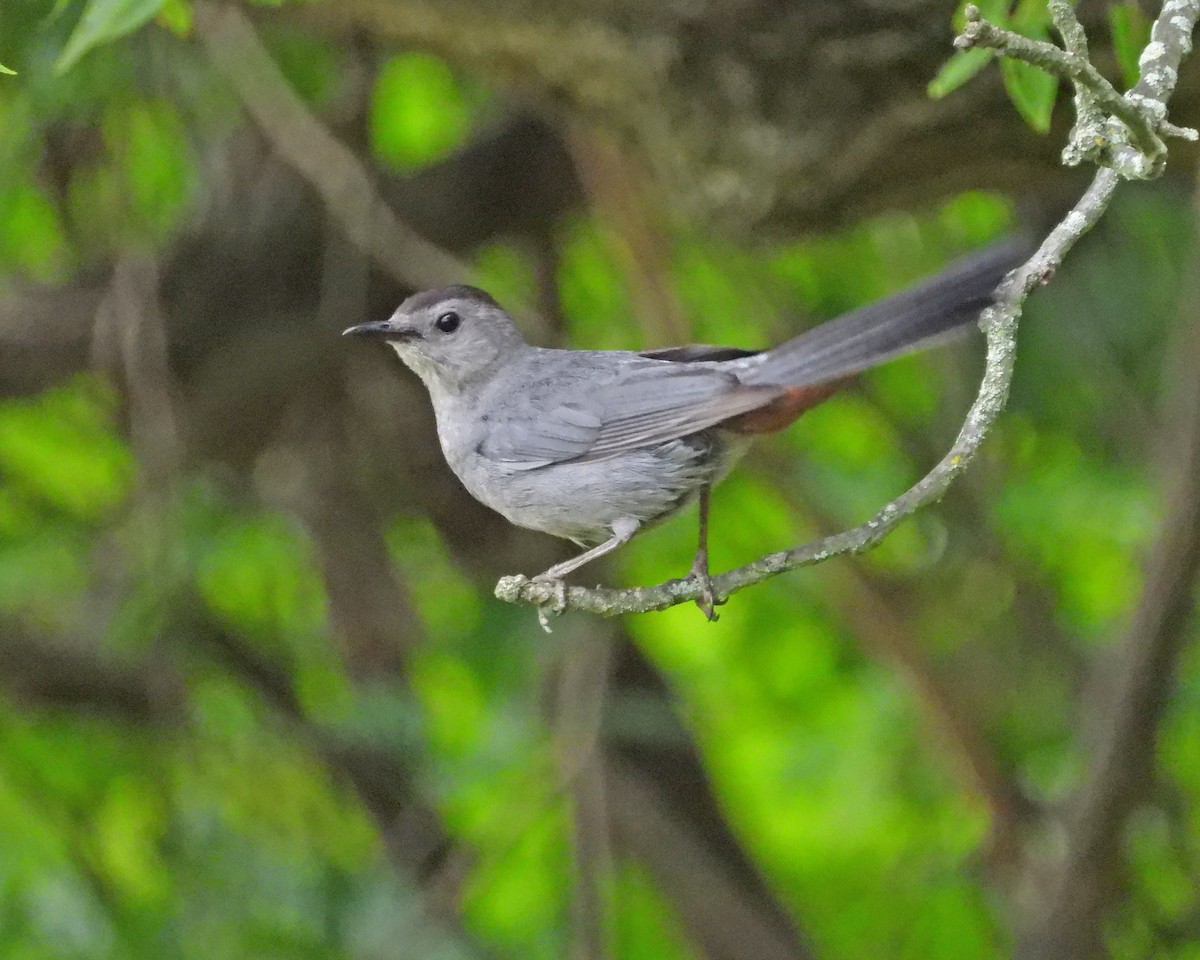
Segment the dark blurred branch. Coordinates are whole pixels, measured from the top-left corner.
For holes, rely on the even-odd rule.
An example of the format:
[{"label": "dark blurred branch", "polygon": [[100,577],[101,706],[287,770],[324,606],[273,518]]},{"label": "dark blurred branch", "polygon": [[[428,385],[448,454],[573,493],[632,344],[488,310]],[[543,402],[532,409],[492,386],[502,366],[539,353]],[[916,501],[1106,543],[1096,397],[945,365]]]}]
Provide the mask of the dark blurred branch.
[{"label": "dark blurred branch", "polygon": [[95,288],[68,286],[54,288],[13,286],[5,289],[0,301],[0,392],[32,392],[81,369],[85,361],[91,325],[102,293]]},{"label": "dark blurred branch", "polygon": [[168,360],[166,325],[160,301],[160,276],[157,261],[145,255],[130,255],[116,262],[106,293],[97,309],[93,342],[94,363],[109,371],[115,381],[123,385],[128,408],[130,438],[140,466],[144,491],[157,497],[164,493],[176,476],[182,451],[173,404],[174,387]]},{"label": "dark blurred branch", "polygon": [[561,265],[561,253],[559,240],[554,230],[548,229],[536,233],[530,237],[530,257],[534,280],[538,313],[544,319],[546,326],[544,341],[547,346],[562,346],[566,340],[568,323],[560,290],[558,273]]},{"label": "dark blurred branch", "polygon": [[989,809],[991,833],[987,856],[998,861],[1015,861],[1020,851],[1019,835],[1022,825],[1032,820],[1036,812],[1035,805],[997,754],[978,717],[972,715],[952,684],[940,675],[911,628],[912,617],[899,610],[884,596],[881,587],[861,565],[853,565],[837,582],[848,585],[838,609],[853,634],[874,654],[895,664],[912,687],[933,731],[954,756],[954,764],[962,771],[966,788],[981,797]]},{"label": "dark blurred branch", "polygon": [[635,859],[660,881],[662,890],[698,952],[708,960],[765,960],[785,956],[800,960],[813,955],[803,928],[767,883],[730,821],[707,771],[694,736],[677,714],[667,679],[626,635],[616,645],[606,717],[602,728],[607,807],[617,854]]},{"label": "dark blurred branch", "polygon": [[[310,533],[325,584],[331,623],[340,644],[347,670],[357,683],[381,685],[405,680],[406,657],[422,642],[424,631],[390,555],[384,535],[384,519],[363,488],[360,463],[355,460],[346,432],[346,420],[352,415],[344,397],[343,384],[333,380],[313,383],[294,396],[274,446],[263,455],[265,464],[279,464],[279,469],[260,470],[260,487],[269,498],[280,501],[304,523]],[[365,257],[334,230],[328,231],[319,310],[330,326],[354,324],[367,315]]]},{"label": "dark blurred branch", "polygon": [[558,772],[569,798],[573,863],[572,929],[571,960],[603,960],[610,955],[612,891],[614,880],[601,734],[601,728],[612,660],[613,638],[605,630],[591,629],[564,647],[558,670],[555,709]]},{"label": "dark blurred branch", "polygon": [[34,705],[96,714],[127,722],[167,727],[183,721],[185,692],[181,679],[173,667],[165,663],[113,663],[93,651],[65,641],[52,642],[35,634],[13,621],[0,622],[0,685],[7,695],[20,702]]},{"label": "dark blurred branch", "polygon": [[1163,418],[1170,425],[1167,508],[1159,537],[1147,561],[1145,584],[1122,644],[1120,668],[1102,709],[1096,711],[1104,724],[1085,785],[1071,809],[1065,858],[1059,864],[1041,922],[1027,936],[1020,956],[1029,960],[1085,960],[1105,955],[1103,926],[1122,881],[1124,825],[1132,812],[1148,795],[1154,780],[1154,758],[1157,729],[1167,706],[1178,659],[1194,627],[1195,586],[1200,568],[1200,319],[1194,297],[1185,299],[1190,313],[1183,341],[1173,355],[1178,367],[1174,415]]},{"label": "dark blurred branch", "polygon": [[195,6],[196,27],[216,68],[225,77],[274,149],[314,187],[349,238],[402,286],[431,287],[464,280],[472,274],[469,267],[398,220],[381,197],[367,171],[350,150],[336,140],[293,91],[262,44],[250,20],[237,7],[205,0]]},{"label": "dark blurred branch", "polygon": [[798,938],[794,927],[775,918],[772,901],[762,899],[727,870],[708,845],[675,810],[666,793],[620,759],[611,758],[606,766],[605,777],[609,787],[614,830],[623,848],[634,854],[652,873],[672,903],[691,941],[706,960],[806,960],[814,955]]}]

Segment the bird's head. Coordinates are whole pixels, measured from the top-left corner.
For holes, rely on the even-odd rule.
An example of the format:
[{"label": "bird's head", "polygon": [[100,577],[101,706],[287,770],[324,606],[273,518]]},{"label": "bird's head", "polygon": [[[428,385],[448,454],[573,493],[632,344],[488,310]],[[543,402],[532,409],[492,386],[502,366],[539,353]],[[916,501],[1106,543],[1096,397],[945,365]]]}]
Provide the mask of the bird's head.
[{"label": "bird's head", "polygon": [[528,347],[508,313],[486,292],[472,286],[457,285],[421,292],[406,299],[389,319],[349,327],[343,334],[381,339],[388,342],[402,359],[423,381],[431,392],[455,393],[487,377]]}]

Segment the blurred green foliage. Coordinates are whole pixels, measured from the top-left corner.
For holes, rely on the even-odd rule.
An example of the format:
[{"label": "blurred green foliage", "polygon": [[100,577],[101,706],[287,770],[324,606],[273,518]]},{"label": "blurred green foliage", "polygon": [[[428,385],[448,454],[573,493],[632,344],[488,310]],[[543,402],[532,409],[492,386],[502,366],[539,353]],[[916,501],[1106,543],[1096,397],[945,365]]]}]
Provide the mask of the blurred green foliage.
[{"label": "blurred green foliage", "polygon": [[[564,957],[570,881],[568,818],[539,685],[570,636],[543,637],[529,612],[500,606],[459,568],[427,519],[391,518],[387,543],[426,632],[411,661],[411,694],[355,686],[332,638],[321,571],[306,531],[288,515],[232,497],[209,478],[193,478],[168,505],[174,562],[136,552],[138,465],[122,430],[123,411],[109,385],[80,377],[35,397],[0,403],[0,613],[68,636],[102,634],[115,663],[172,640],[159,633],[184,594],[289,672],[306,716],[407,755],[454,836],[477,853],[464,902],[468,929],[487,945],[530,959]],[[200,656],[188,656],[185,716],[166,730],[0,702],[0,954],[15,958],[384,957],[458,957],[464,948],[438,930],[409,885],[390,869],[375,825],[358,799],[260,698]],[[826,957],[992,958],[1007,952],[1002,922],[973,865],[988,828],[986,810],[963,792],[923,722],[918,698],[890,664],[860,647],[845,611],[845,563],[772,580],[724,608],[719,625],[700,630],[691,607],[629,620],[627,628],[669,678],[734,827]],[[942,669],[983,658],[966,691],[986,709],[990,733],[1036,788],[1053,799],[1079,770],[1068,712],[1071,678],[1051,671],[1027,677],[1023,698],[1001,698],[980,642],[1021,657],[1017,591],[1044,592],[1074,653],[1085,654],[1118,631],[1140,588],[1139,563],[1161,511],[1136,451],[1094,392],[1098,355],[1146,406],[1155,402],[1159,357],[1191,225],[1177,204],[1139,194],[1113,212],[1145,280],[1098,293],[1083,331],[1070,305],[1049,299],[1031,311],[1011,411],[980,459],[979,474],[998,478],[978,531],[962,529],[969,489],[909,524],[853,569],[914,594],[910,628]],[[0,85],[0,275],[56,282],[112,251],[167,243],[202,189],[193,136],[206,108],[156,95],[129,54],[169,36],[157,25],[117,46],[105,44],[161,12],[170,30],[187,30],[185,3],[89,1],[43,10],[36,4],[5,5],[1,34],[21,80]],[[863,518],[918,477],[950,440],[979,360],[969,351],[907,359],[880,371],[766,445],[715,495],[713,561],[721,569]],[[890,216],[826,237],[754,252],[685,232],[673,238],[669,280],[696,340],[759,346],[905,285],[1009,228],[1010,205],[991,195],[965,194],[925,216]],[[373,79],[368,143],[381,163],[407,172],[447,155],[487,115],[490,95],[425,53],[392,56]],[[601,219],[580,216],[565,229],[557,277],[573,343],[590,347],[651,346],[635,312],[620,241]],[[1147,953],[1151,924],[1191,908],[1190,876],[1164,822],[1138,822],[1130,842],[1140,897],[1114,935],[1125,957]],[[691,953],[654,880],[633,864],[618,865],[613,941],[622,960],[684,958]],[[1188,809],[1200,810],[1200,658],[1191,657],[1165,733],[1162,761]],[[646,535],[616,559],[621,582],[655,582],[683,572],[694,541],[690,515]],[[316,39],[279,32],[270,39],[287,76],[312,104],[332,91],[337,53]],[[513,246],[494,245],[475,259],[483,282],[503,299],[529,300],[534,286],[527,258]],[[53,185],[41,162],[64,131],[88,142],[93,160]],[[1044,84],[1014,97],[1039,124],[1053,95]],[[981,65],[967,54],[947,65],[942,93]],[[1081,267],[1098,290],[1108,274],[1103,260]],[[992,539],[1001,553],[974,556],[971,543]]]},{"label": "blurred green foliage", "polygon": [[370,110],[371,147],[378,159],[400,170],[412,170],[442,158],[465,141],[486,101],[483,88],[456,77],[445,62],[429,54],[408,52],[390,57],[376,76],[372,92]]},{"label": "blurred green foliage", "polygon": [[56,63],[56,71],[61,74],[70,69],[89,50],[118,39],[135,30],[151,19],[163,4],[164,0],[88,0],[79,19],[74,28]]}]

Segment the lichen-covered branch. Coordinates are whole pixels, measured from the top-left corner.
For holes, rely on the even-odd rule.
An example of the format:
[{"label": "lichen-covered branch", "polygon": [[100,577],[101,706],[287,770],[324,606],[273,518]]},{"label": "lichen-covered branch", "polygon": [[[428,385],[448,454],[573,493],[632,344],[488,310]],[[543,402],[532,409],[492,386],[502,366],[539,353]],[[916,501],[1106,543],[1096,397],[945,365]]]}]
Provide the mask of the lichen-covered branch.
[{"label": "lichen-covered branch", "polygon": [[[1166,118],[1166,103],[1175,85],[1179,62],[1190,47],[1192,30],[1200,14],[1200,0],[1166,0],[1141,59],[1142,77],[1126,98],[1119,95],[1086,59],[1086,38],[1074,15],[1057,3],[1051,8],[1068,50],[1001,30],[981,18],[977,9],[968,7],[968,27],[955,43],[961,47],[979,44],[1058,72],[1086,91],[1098,108],[1127,126],[1130,140],[1124,151],[1111,151],[1083,197],[1045,239],[1036,253],[1002,283],[993,306],[984,311],[980,323],[987,337],[987,361],[979,391],[951,450],[928,474],[858,527],[765,557],[716,577],[713,586],[718,603],[734,593],[785,571],[821,562],[837,555],[861,552],[875,545],[905,518],[940,498],[966,468],[1007,401],[1013,366],[1017,323],[1029,292],[1052,278],[1064,255],[1101,218],[1121,178],[1143,178],[1160,173],[1167,149],[1158,133]],[[693,578],[669,581],[652,587],[621,589],[571,587],[518,575],[501,578],[494,593],[501,600],[538,606],[544,625],[546,613],[577,609],[607,616],[664,609],[699,597],[703,586]]]},{"label": "lichen-covered branch", "polygon": [[1168,0],[1155,24],[1152,36],[1140,59],[1141,74],[1138,84],[1123,97],[1088,59],[1086,35],[1069,2],[1054,0],[1049,5],[1066,49],[998,27],[982,17],[978,8],[970,4],[966,9],[966,26],[954,43],[960,49],[983,47],[1031,64],[1070,81],[1075,86],[1077,121],[1062,159],[1070,166],[1086,160],[1116,169],[1124,178],[1149,180],[1162,174],[1167,154],[1164,135],[1196,140],[1197,132],[1168,123],[1165,105],[1177,81],[1179,61],[1191,46],[1191,33],[1200,11],[1200,0]]}]

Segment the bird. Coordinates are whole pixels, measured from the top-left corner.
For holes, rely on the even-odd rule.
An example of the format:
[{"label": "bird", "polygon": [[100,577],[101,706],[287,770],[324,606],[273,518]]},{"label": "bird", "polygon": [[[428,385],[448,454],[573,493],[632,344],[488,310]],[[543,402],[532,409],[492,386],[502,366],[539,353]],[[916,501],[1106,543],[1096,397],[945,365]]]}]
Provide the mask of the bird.
[{"label": "bird", "polygon": [[756,436],[782,429],[829,396],[855,374],[915,350],[929,347],[968,327],[989,304],[999,283],[1024,257],[1024,244],[1012,239],[959,260],[926,281],[813,328],[768,350],[696,344],[650,351],[554,349],[528,344],[511,315],[486,291],[462,283],[419,292],[405,299],[388,319],[350,326],[343,334],[385,341],[428,388],[445,461],[472,496],[517,525],[572,541],[584,551],[533,578],[556,582],[696,501],[699,506],[699,543],[688,575],[698,582],[697,604],[709,620],[716,619],[716,600],[708,564],[709,491],[731,470]]}]

